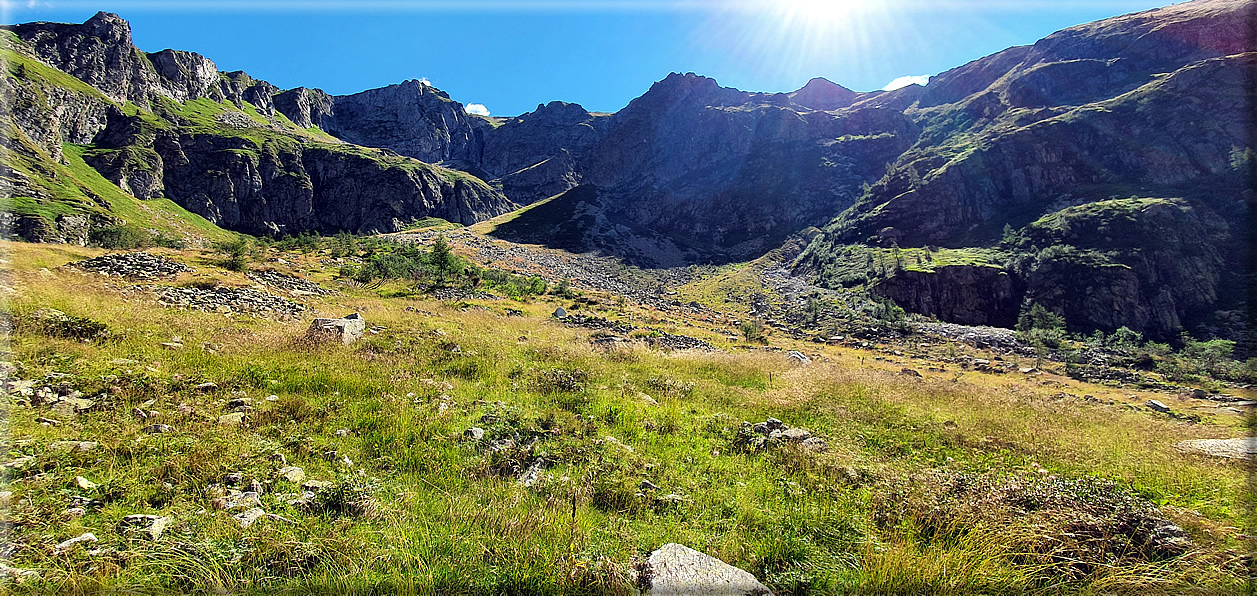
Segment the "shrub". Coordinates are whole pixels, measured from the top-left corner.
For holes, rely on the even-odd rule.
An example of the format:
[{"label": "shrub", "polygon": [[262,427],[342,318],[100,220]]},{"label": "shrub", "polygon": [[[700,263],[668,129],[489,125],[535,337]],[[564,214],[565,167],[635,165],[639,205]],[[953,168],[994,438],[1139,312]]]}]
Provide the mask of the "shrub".
[{"label": "shrub", "polygon": [[252,244],[246,236],[238,236],[231,240],[216,243],[214,247],[224,258],[221,263],[224,268],[233,271],[243,271],[247,266],[252,256],[253,248]]},{"label": "shrub", "polygon": [[740,326],[740,330],[748,342],[767,344],[767,339],[764,333],[764,327],[762,322],[757,318],[753,320],[742,322]]},{"label": "shrub", "polygon": [[536,388],[544,394],[563,393],[575,393],[585,391],[590,375],[582,369],[548,369],[539,372],[535,381]]}]

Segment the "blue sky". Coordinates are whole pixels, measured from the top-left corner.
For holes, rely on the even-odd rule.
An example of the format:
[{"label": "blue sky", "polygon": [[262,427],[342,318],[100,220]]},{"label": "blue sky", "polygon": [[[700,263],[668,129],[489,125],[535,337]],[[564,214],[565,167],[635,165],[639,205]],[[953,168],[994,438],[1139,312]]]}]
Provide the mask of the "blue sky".
[{"label": "blue sky", "polygon": [[858,91],[879,89],[898,77],[935,74],[1013,45],[1029,44],[1058,29],[1111,16],[1167,5],[1165,0],[363,0],[96,0],[0,0],[5,22],[47,21],[82,22],[99,10],[114,12],[131,21],[135,45],[148,52],[169,48],[196,51],[214,60],[221,70],[243,70],[283,88],[308,85],[339,95],[422,77],[465,104],[480,103],[495,115],[517,115],[550,100],[573,101],[593,111],[617,111],[671,71],[694,72],[715,78],[720,84],[751,91],[792,91],[818,75]]}]

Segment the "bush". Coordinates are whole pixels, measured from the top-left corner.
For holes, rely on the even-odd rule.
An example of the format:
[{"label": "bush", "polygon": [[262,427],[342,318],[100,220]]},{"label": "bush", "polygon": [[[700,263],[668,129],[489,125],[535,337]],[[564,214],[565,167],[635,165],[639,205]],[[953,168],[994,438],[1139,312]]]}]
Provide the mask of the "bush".
[{"label": "bush", "polygon": [[535,384],[538,390],[544,394],[563,393],[575,393],[585,391],[590,376],[587,371],[580,369],[547,369],[538,373]]},{"label": "bush", "polygon": [[89,244],[103,248],[117,250],[129,250],[147,247],[151,245],[150,235],[145,231],[134,227],[114,225],[92,229],[89,233]]},{"label": "bush", "polygon": [[764,333],[764,327],[762,322],[758,318],[753,320],[742,322],[740,326],[740,330],[748,342],[767,344],[768,341]]},{"label": "bush", "polygon": [[238,272],[245,270],[252,256],[253,248],[251,241],[246,236],[238,236],[231,240],[219,242],[214,245],[215,250],[224,256],[221,266],[229,270]]}]

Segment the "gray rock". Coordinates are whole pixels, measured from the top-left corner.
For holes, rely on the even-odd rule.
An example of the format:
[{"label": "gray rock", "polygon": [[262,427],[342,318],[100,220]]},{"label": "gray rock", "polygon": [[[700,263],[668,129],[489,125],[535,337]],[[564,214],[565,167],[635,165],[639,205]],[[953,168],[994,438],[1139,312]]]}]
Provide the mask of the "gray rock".
[{"label": "gray rock", "polygon": [[294,466],[289,466],[282,468],[276,473],[276,477],[293,483],[301,483],[305,478],[304,472],[302,468]]},{"label": "gray rock", "polygon": [[126,516],[119,522],[119,533],[143,533],[153,540],[158,540],[165,530],[173,520],[170,516],[165,517],[153,515],[135,514]]},{"label": "gray rock", "polygon": [[143,431],[150,434],[174,432],[174,428],[168,425],[164,424],[154,424],[156,425],[151,425],[144,428]]},{"label": "gray rock", "polygon": [[1175,444],[1175,448],[1181,452],[1202,454],[1217,457],[1233,459],[1257,459],[1257,437],[1242,437],[1244,438],[1221,439],[1202,439],[1185,441]]},{"label": "gray rock", "polygon": [[710,556],[679,544],[669,543],[651,553],[647,563],[649,570],[642,579],[642,583],[649,586],[647,593],[652,596],[709,595],[772,595],[771,591],[749,573]]},{"label": "gray rock", "polygon": [[817,437],[810,437],[800,443],[800,447],[816,452],[823,452],[827,450],[828,446],[826,441]]},{"label": "gray rock", "polygon": [[231,490],[226,496],[216,498],[211,501],[211,505],[216,509],[225,510],[230,510],[240,508],[244,508],[261,507],[261,501],[258,493],[251,491],[243,492],[235,490]]},{"label": "gray rock", "polygon": [[218,389],[218,384],[211,382],[207,382],[196,385],[194,388],[198,391],[205,392],[213,391]]},{"label": "gray rock", "polygon": [[66,552],[73,548],[77,544],[89,542],[98,542],[97,536],[90,532],[86,532],[74,538],[68,539],[60,543],[55,546],[55,551],[58,555]]},{"label": "gray rock", "polygon": [[74,480],[75,485],[80,489],[89,491],[94,490],[98,488],[97,484],[84,477],[80,476],[76,476]]},{"label": "gray rock", "polygon": [[782,432],[781,438],[788,441],[795,442],[801,442],[811,437],[811,433],[805,429],[799,428],[791,428]]},{"label": "gray rock", "polygon": [[1157,400],[1149,400],[1146,402],[1146,406],[1155,411],[1163,413],[1167,413],[1171,412],[1171,409],[1163,403]]},{"label": "gray rock", "polygon": [[237,412],[223,415],[218,418],[218,424],[225,426],[238,426],[242,424],[246,415],[244,412]]},{"label": "gray rock", "polygon": [[242,529],[249,527],[259,519],[267,515],[265,511],[259,507],[255,507],[233,516]]},{"label": "gray rock", "polygon": [[483,439],[485,435],[484,429],[477,427],[473,427],[468,429],[464,432],[464,436],[470,439],[475,441],[479,441]]},{"label": "gray rock", "polygon": [[55,441],[48,446],[53,450],[72,452],[89,452],[99,448],[99,443],[90,441]]},{"label": "gray rock", "polygon": [[361,338],[366,328],[365,320],[356,312],[339,319],[319,318],[314,320],[307,332],[307,337],[315,340],[326,341],[338,341],[344,344],[349,344]]},{"label": "gray rock", "polygon": [[811,359],[802,353],[797,351],[790,351],[787,356],[787,360],[803,365],[807,365],[811,363]]},{"label": "gray rock", "polygon": [[558,307],[553,313],[552,317],[561,319],[568,316],[566,311],[563,307]]}]

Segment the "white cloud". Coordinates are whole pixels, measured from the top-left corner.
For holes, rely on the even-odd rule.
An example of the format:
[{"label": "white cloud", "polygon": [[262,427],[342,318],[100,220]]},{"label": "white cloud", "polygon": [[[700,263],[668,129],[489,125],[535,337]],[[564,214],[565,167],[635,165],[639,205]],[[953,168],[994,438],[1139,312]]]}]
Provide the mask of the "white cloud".
[{"label": "white cloud", "polygon": [[490,112],[484,104],[474,103],[465,105],[465,111],[468,113],[486,117],[490,115]]},{"label": "white cloud", "polygon": [[931,75],[912,75],[910,76],[904,76],[894,79],[883,88],[884,91],[890,91],[914,84],[918,84],[923,86],[927,84]]},{"label": "white cloud", "polygon": [[420,77],[422,78],[418,79],[419,84],[425,87],[432,87],[430,80],[425,77]]}]

